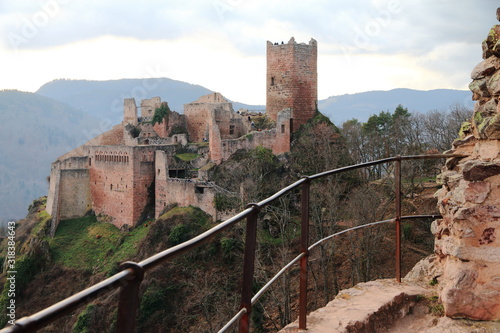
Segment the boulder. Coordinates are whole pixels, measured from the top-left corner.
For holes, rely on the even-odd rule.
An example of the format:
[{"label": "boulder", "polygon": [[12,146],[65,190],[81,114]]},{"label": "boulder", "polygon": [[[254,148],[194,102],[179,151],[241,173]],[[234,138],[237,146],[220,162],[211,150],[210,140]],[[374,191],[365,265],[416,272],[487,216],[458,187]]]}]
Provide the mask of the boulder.
[{"label": "boulder", "polygon": [[498,58],[496,57],[490,57],[485,60],[479,63],[473,70],[471,74],[471,79],[476,80],[482,79],[493,74],[499,67],[500,69],[500,62]]}]

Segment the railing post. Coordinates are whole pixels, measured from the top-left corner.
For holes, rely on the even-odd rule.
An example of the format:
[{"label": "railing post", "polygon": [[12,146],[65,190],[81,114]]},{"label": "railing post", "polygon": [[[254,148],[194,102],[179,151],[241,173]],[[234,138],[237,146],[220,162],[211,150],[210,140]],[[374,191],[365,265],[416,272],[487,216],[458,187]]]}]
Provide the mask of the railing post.
[{"label": "railing post", "polygon": [[254,276],[254,268],[256,244],[257,218],[260,210],[260,206],[254,204],[249,204],[246,208],[253,208],[253,211],[247,216],[247,220],[245,244],[244,261],[242,285],[241,300],[241,308],[246,308],[246,313],[241,317],[239,324],[239,333],[248,333],[250,328],[250,318],[252,307],[251,301],[252,297],[252,291]]},{"label": "railing post", "polygon": [[398,155],[395,164],[395,197],[396,213],[395,218],[396,232],[396,252],[395,257],[396,281],[400,283],[401,281],[401,191],[401,156]]},{"label": "railing post", "polygon": [[120,270],[123,270],[131,268],[134,272],[134,274],[130,280],[124,280],[121,289],[119,297],[118,310],[117,325],[116,332],[121,333],[134,333],[136,325],[137,312],[139,305],[139,295],[140,285],[144,276],[144,269],[136,263],[132,262],[125,262],[120,265]]},{"label": "railing post", "polygon": [[309,201],[310,179],[307,179],[302,185],[301,192],[301,246],[300,251],[305,254],[300,260],[300,285],[299,308],[299,329],[305,330],[307,325],[306,321],[307,315],[307,296],[308,274],[308,254],[309,232]]}]

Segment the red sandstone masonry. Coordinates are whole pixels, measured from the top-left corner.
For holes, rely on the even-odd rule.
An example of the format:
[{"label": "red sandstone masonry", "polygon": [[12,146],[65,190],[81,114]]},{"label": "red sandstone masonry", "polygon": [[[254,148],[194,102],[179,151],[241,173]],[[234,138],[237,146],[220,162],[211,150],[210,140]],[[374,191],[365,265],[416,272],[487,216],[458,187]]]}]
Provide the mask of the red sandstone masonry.
[{"label": "red sandstone masonry", "polygon": [[293,132],[315,115],[317,100],[317,42],[313,39],[307,44],[297,44],[293,36],[287,44],[274,45],[270,42],[267,42],[267,74],[266,81],[267,91],[266,112],[271,119],[277,120],[278,112],[286,108],[291,108],[294,121],[294,127]]}]

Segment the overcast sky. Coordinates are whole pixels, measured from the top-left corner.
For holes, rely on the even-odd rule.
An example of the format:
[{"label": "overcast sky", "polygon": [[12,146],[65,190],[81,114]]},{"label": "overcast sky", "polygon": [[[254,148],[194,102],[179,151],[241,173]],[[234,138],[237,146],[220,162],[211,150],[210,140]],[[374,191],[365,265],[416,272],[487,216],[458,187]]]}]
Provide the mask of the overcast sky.
[{"label": "overcast sky", "polygon": [[231,100],[254,104],[265,104],[265,59],[266,41],[287,42],[293,35],[297,42],[308,42],[312,37],[318,41],[319,99],[329,96],[373,90],[388,90],[394,88],[409,88],[427,90],[440,88],[467,89],[472,68],[481,61],[481,43],[492,26],[497,23],[495,13],[499,3],[493,0],[212,0],[0,0],[0,89],[35,91],[46,82],[59,78],[101,80],[128,78],[166,77],[197,84],[222,93]]}]

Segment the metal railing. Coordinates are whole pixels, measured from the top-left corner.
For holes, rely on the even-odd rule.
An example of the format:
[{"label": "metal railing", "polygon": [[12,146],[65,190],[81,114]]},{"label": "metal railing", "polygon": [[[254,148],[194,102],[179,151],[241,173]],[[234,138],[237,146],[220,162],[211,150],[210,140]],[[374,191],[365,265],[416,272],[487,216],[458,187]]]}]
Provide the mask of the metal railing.
[{"label": "metal railing", "polygon": [[[396,268],[395,276],[397,281],[401,283],[401,220],[412,218],[435,218],[440,216],[435,215],[401,216],[401,161],[406,160],[448,158],[465,157],[464,155],[450,154],[437,155],[398,156],[336,169],[304,177],[267,198],[257,203],[249,204],[246,209],[211,229],[185,242],[169,248],[138,263],[132,262],[124,262],[120,267],[120,272],[105,280],[30,316],[17,320],[15,325],[1,329],[0,333],[15,332],[33,332],[45,326],[82,305],[90,302],[105,293],[121,288],[118,301],[117,332],[124,333],[130,333],[135,332],[137,312],[139,305],[139,289],[145,273],[153,268],[206,243],[214,237],[242,220],[246,218],[246,234],[242,278],[241,302],[240,311],[218,332],[224,332],[239,321],[239,332],[245,333],[250,331],[250,315],[252,307],[270,286],[287,270],[298,262],[300,263],[299,320],[299,329],[306,329],[308,266],[308,256],[310,251],[320,244],[336,236],[353,230],[378,224],[394,222],[396,237],[396,252],[395,256]],[[326,237],[309,246],[309,194],[311,182],[324,177],[352,170],[391,162],[395,162],[395,194],[396,216],[392,219],[358,226]],[[252,288],[254,277],[254,263],[256,246],[257,218],[260,210],[293,190],[301,188],[301,231],[300,254],[284,267],[260,290],[252,297]]]}]

